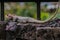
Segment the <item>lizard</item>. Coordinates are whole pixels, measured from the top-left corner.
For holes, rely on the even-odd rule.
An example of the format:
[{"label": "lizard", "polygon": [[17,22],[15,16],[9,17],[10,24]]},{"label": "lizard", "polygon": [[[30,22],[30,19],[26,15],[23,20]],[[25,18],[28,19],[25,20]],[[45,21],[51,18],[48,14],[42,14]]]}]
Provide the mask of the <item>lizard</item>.
[{"label": "lizard", "polygon": [[26,22],[37,23],[45,23],[53,19],[56,15],[58,11],[58,10],[57,8],[55,13],[53,13],[53,14],[50,18],[44,21],[33,19],[35,18],[27,17],[19,16],[11,14],[10,13],[6,15],[6,18],[10,20],[10,19],[14,21],[22,22]]}]

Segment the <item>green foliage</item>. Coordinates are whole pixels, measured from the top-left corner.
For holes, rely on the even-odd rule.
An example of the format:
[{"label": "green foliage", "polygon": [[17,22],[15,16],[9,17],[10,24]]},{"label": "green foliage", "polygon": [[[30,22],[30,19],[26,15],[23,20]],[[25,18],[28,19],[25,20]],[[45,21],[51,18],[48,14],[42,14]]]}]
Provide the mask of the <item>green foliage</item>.
[{"label": "green foliage", "polygon": [[60,14],[59,12],[56,16],[56,18],[60,19]]},{"label": "green foliage", "polygon": [[46,12],[41,11],[41,20],[45,20],[49,18],[50,16],[49,17],[50,14]]},{"label": "green foliage", "polygon": [[47,4],[45,4],[44,7],[47,8]]},{"label": "green foliage", "polygon": [[[21,3],[16,3],[14,7],[12,7],[12,5],[10,10],[5,10],[4,14],[5,12],[5,15],[9,13],[13,14],[13,13],[19,16],[23,16],[27,17],[25,16],[29,17],[36,18],[36,13],[37,13],[36,9],[37,11],[36,7],[36,3],[32,2],[24,2],[24,7],[21,7],[21,5],[18,5]],[[8,4],[8,3],[7,2],[7,4]]]}]

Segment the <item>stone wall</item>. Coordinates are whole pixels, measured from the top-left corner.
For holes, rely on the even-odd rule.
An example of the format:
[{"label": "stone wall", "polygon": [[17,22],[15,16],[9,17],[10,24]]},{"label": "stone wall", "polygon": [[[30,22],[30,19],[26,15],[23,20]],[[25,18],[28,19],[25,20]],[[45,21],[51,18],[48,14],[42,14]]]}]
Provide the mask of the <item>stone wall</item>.
[{"label": "stone wall", "polygon": [[[44,24],[46,23],[43,24],[31,23],[21,23],[18,25],[17,26],[16,31],[5,30],[6,26],[7,24],[8,26],[9,21],[8,23],[3,21],[0,21],[0,40],[17,40],[15,39],[22,40],[60,40],[60,27],[55,26],[57,27],[52,27],[46,26]],[[42,25],[43,25],[45,26],[43,27]],[[48,23],[47,22],[47,24],[48,24]]]}]

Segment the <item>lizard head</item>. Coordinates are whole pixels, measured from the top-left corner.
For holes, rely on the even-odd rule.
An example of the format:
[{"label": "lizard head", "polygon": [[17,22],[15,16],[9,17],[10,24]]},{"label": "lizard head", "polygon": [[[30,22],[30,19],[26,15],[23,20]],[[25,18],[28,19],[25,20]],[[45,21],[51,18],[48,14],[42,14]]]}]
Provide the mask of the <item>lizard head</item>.
[{"label": "lizard head", "polygon": [[14,20],[13,19],[14,14],[12,14],[8,13],[5,17],[6,17],[6,19],[10,20]]}]

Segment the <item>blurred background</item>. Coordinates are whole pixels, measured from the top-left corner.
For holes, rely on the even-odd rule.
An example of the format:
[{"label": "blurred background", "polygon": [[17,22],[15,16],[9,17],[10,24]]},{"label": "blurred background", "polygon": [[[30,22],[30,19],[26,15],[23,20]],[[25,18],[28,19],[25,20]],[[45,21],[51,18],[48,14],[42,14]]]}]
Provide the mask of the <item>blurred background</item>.
[{"label": "blurred background", "polygon": [[[55,13],[57,8],[58,8],[58,4],[57,3],[59,2],[41,2],[40,7],[41,19],[41,20],[45,20],[50,18],[52,15],[53,14]],[[60,11],[59,13],[60,9],[60,8],[59,8],[56,16],[54,17],[58,19],[59,18],[60,20]]]},{"label": "blurred background", "polygon": [[37,11],[37,6],[35,2],[6,2],[8,3],[4,3],[4,11],[5,15],[9,13],[18,15],[18,16],[31,17],[36,19],[37,15],[36,17]]},{"label": "blurred background", "polygon": [[[9,13],[18,15],[18,16],[31,17],[37,19],[37,4],[34,2],[7,2],[5,3],[4,4],[4,11],[5,15]],[[59,2],[41,2],[40,5],[40,9],[41,17],[40,15],[41,20],[45,20],[50,18],[52,15],[53,14],[55,13],[57,8],[58,8],[58,4],[57,3]],[[56,18],[60,18],[60,12],[58,12],[58,14],[54,17]],[[57,10],[60,11],[60,8]]]}]

